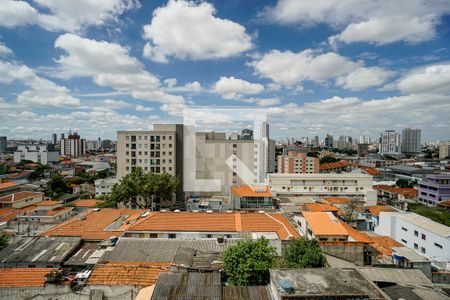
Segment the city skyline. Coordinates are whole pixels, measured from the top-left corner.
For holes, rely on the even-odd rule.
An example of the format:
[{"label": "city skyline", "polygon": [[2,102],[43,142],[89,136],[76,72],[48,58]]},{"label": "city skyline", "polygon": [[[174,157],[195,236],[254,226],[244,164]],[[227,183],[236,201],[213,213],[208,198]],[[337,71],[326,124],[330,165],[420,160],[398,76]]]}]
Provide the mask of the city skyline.
[{"label": "city skyline", "polygon": [[88,139],[115,139],[117,130],[148,130],[153,123],[181,123],[183,107],[227,107],[266,108],[273,138],[323,136],[328,132],[336,138],[341,135],[378,137],[380,133],[390,129],[400,132],[405,128],[422,128],[422,141],[449,139],[450,85],[449,43],[450,5],[447,1],[438,1],[432,6],[421,0],[411,1],[406,8],[401,1],[358,2],[359,9],[352,9],[352,1],[325,1],[321,4],[290,0],[268,1],[209,1],[205,2],[165,1],[144,2],[117,0],[100,5],[94,1],[85,1],[75,4],[36,0],[31,2],[17,1],[4,1],[5,10],[0,11],[0,135],[15,139],[31,137],[49,139],[52,133],[76,131]]}]

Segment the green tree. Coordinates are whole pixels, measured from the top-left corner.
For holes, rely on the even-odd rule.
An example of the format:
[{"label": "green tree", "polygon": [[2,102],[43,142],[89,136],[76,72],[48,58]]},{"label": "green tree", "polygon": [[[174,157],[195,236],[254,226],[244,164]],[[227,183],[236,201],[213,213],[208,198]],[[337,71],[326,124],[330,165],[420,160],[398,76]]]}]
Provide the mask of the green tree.
[{"label": "green tree", "polygon": [[9,236],[4,233],[3,232],[0,236],[0,250],[1,250],[8,246]]},{"label": "green tree", "polygon": [[[134,167],[131,172],[122,178],[122,180],[113,187],[110,199],[115,202],[121,202],[143,208],[150,208],[153,202],[157,200],[171,200],[179,185],[179,179],[167,173],[159,174],[149,173],[145,174],[141,167]],[[137,200],[141,199],[142,203]]]},{"label": "green tree", "polygon": [[64,194],[70,192],[70,188],[64,180],[62,176],[61,175],[57,173],[57,174],[53,175],[51,179],[49,181],[47,185],[46,195],[50,197],[59,197]]},{"label": "green tree", "polygon": [[340,161],[340,159],[330,156],[325,156],[320,159],[320,164],[331,163]]},{"label": "green tree", "polygon": [[325,266],[326,262],[326,259],[322,252],[320,247],[316,240],[310,240],[305,238],[303,239],[292,239],[289,244],[286,248],[283,255],[283,266],[289,268],[319,268]]},{"label": "green tree", "polygon": [[269,271],[276,259],[276,253],[275,248],[269,245],[268,240],[261,238],[262,239],[247,241],[239,241],[236,245],[226,249],[223,256],[224,264],[224,270],[227,277],[227,282],[232,285],[264,285],[268,283],[270,276]]},{"label": "green tree", "polygon": [[398,179],[396,182],[396,186],[400,188],[412,188],[414,187],[414,183],[407,179]]}]

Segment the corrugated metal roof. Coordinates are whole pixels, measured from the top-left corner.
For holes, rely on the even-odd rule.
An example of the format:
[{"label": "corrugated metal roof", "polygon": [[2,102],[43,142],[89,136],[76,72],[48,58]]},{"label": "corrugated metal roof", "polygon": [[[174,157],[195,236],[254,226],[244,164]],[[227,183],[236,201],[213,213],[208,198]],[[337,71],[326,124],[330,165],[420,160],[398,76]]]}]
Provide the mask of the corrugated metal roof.
[{"label": "corrugated metal roof", "polygon": [[191,300],[202,299],[221,300],[222,298],[221,275],[218,273],[161,273],[157,281],[151,300]]},{"label": "corrugated metal roof", "polygon": [[39,263],[60,263],[64,260],[80,245],[81,241],[80,237],[24,237],[14,242],[0,252],[0,261],[7,264],[26,263],[36,264]]},{"label": "corrugated metal roof", "polygon": [[416,269],[408,269],[386,268],[380,268],[368,267],[366,268],[359,268],[358,271],[364,275],[368,280],[375,282],[390,282],[400,284],[431,284],[431,282],[420,270]]},{"label": "corrugated metal roof", "polygon": [[272,299],[268,290],[268,286],[224,286],[222,294],[223,296],[222,300],[268,300]]},{"label": "corrugated metal roof", "polygon": [[121,238],[113,250],[103,258],[102,261],[122,261],[145,262],[172,262],[177,254],[179,248],[188,248],[208,252],[222,252],[230,246],[235,244],[237,241],[227,239],[224,244],[219,244],[213,239],[199,239],[195,240],[179,239],[159,239],[137,238]]}]

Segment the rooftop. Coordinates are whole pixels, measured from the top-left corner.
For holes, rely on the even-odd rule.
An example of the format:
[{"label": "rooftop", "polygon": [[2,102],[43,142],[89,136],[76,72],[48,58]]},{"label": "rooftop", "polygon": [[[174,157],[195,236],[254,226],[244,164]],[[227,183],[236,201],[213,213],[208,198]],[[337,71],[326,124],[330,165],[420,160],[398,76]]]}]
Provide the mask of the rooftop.
[{"label": "rooftop", "polygon": [[17,187],[17,183],[10,181],[6,181],[8,182],[0,182],[0,191],[9,189]]},{"label": "rooftop", "polygon": [[276,232],[279,238],[284,240],[293,236],[298,237],[298,234],[283,215],[278,213],[247,213],[243,212],[221,213],[208,213],[200,212],[196,213],[190,212],[156,212],[151,214],[147,217],[138,221],[128,229],[131,231],[142,231],[163,232],[170,231],[175,232],[179,231],[184,232],[241,232],[245,231],[256,232]]},{"label": "rooftop", "polygon": [[389,257],[393,254],[392,248],[395,247],[404,247],[403,245],[395,240],[388,236],[383,236],[373,233],[365,233],[365,234],[371,241],[370,243],[372,247],[374,247],[382,256]]},{"label": "rooftop", "polygon": [[11,203],[20,201],[33,197],[41,195],[43,195],[43,193],[37,192],[21,191],[23,192],[19,192],[4,196],[0,198],[0,203]]},{"label": "rooftop", "polygon": [[78,236],[85,240],[102,240],[107,239],[112,236],[118,236],[120,235],[133,224],[135,219],[140,217],[144,210],[117,209],[109,208],[105,208],[97,211],[91,210],[86,211],[50,229],[41,234],[45,236]]},{"label": "rooftop", "polygon": [[231,188],[231,192],[235,195],[241,197],[272,197],[272,194],[270,190],[269,186],[253,186],[243,185],[241,186],[234,186]]},{"label": "rooftop", "polygon": [[305,268],[301,269],[270,269],[271,282],[275,283],[278,290],[280,281],[284,279],[292,284],[293,292],[280,292],[282,296],[300,299],[326,297],[339,297],[343,299],[350,298],[387,299],[379,288],[362,276],[356,269],[350,268]]},{"label": "rooftop", "polygon": [[43,201],[42,201],[38,203],[35,204],[38,206],[52,206],[60,204],[60,202],[56,200],[45,200]]},{"label": "rooftop", "polygon": [[0,268],[0,288],[5,288],[28,287],[44,287],[46,280],[46,275],[56,269],[50,268]]},{"label": "rooftop", "polygon": [[148,286],[155,284],[160,273],[169,271],[170,263],[145,263],[123,262],[113,262],[115,263],[97,264],[94,268],[87,282],[89,285],[125,285]]},{"label": "rooftop", "polygon": [[418,269],[404,268],[384,268],[368,267],[363,268],[358,269],[365,277],[371,281],[376,282],[387,282],[401,284],[412,284],[416,285],[425,284],[431,284],[431,281],[425,276],[423,272]]},{"label": "rooftop", "polygon": [[345,160],[341,160],[341,161],[330,163],[321,164],[320,167],[320,171],[330,170],[334,169],[338,169],[347,167],[350,165],[349,161]]},{"label": "rooftop", "polygon": [[303,215],[305,218],[315,236],[347,236],[348,234],[347,230],[346,230],[332,213],[328,212],[303,212]]},{"label": "rooftop", "polygon": [[303,210],[303,211],[320,212],[337,212],[339,209],[333,205],[328,203],[320,204],[322,203],[314,203],[310,204],[306,204],[302,206]]},{"label": "rooftop", "polygon": [[324,197],[323,199],[328,202],[332,204],[346,204],[350,202],[351,200],[350,198],[346,197]]},{"label": "rooftop", "polygon": [[378,205],[374,206],[372,206],[358,207],[357,209],[362,212],[367,212],[373,215],[378,217],[381,211],[382,212],[388,212],[395,211],[394,209],[388,206]]},{"label": "rooftop", "polygon": [[68,255],[76,249],[81,242],[81,239],[76,237],[24,237],[19,240],[15,241],[0,252],[0,261],[10,264],[21,263],[60,263],[67,258]]},{"label": "rooftop", "polygon": [[419,194],[418,193],[417,189],[413,188],[399,188],[386,185],[374,185],[373,188],[375,189],[384,191],[392,193],[401,194],[407,197],[415,197]]},{"label": "rooftop", "polygon": [[112,251],[102,258],[102,262],[126,261],[137,262],[173,262],[180,248],[187,248],[207,252],[222,252],[230,246],[235,244],[237,240],[226,239],[224,243],[219,244],[216,239],[160,239],[138,238],[121,238]]},{"label": "rooftop", "polygon": [[77,200],[70,203],[71,206],[76,207],[95,207],[97,204],[105,202],[103,200],[91,199],[79,199],[81,200]]}]

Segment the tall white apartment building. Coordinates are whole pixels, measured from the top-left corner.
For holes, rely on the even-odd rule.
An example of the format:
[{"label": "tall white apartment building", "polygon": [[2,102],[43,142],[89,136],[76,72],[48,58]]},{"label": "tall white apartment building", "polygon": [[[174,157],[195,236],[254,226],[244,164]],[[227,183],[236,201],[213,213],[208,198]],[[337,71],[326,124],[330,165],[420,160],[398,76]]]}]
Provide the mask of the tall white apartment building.
[{"label": "tall white apartment building", "polygon": [[160,173],[168,173],[175,176],[179,176],[180,182],[180,189],[177,194],[177,198],[181,199],[181,191],[183,176],[183,125],[179,124],[154,124],[153,130],[145,131],[117,131],[117,179],[119,180],[131,171],[134,166],[140,166],[145,172]]},{"label": "tall white apartment building", "polygon": [[399,133],[397,133],[393,130],[387,130],[383,133],[381,133],[380,138],[380,151],[379,149],[380,154],[389,154],[396,155],[401,154],[401,137]]},{"label": "tall white apartment building", "polygon": [[375,233],[388,236],[410,248],[436,259],[450,261],[450,227],[444,225],[433,221],[427,218],[414,213],[394,212],[381,212],[379,218],[379,224],[375,229]]},{"label": "tall white apartment building", "polygon": [[344,197],[352,197],[359,198],[365,201],[365,206],[376,205],[377,201],[377,195],[375,190],[373,190],[373,183],[372,176],[364,174],[355,174],[351,173],[337,174],[330,173],[308,174],[288,174],[275,173],[267,175],[269,184],[271,191],[278,195],[306,196],[321,197],[327,196]]},{"label": "tall white apartment building", "polygon": [[48,164],[48,162],[57,162],[59,158],[59,151],[53,151],[49,145],[45,144],[24,144],[17,146],[17,151],[14,152],[14,162],[17,163],[24,160],[29,160],[38,163],[44,164]]},{"label": "tall white apartment building", "polygon": [[86,141],[85,139],[81,139],[79,135],[76,133],[69,133],[68,138],[61,138],[60,143],[60,152],[62,156],[74,157],[75,158],[82,155],[86,154],[87,144],[86,146]]},{"label": "tall white apartment building", "polygon": [[402,137],[401,152],[407,154],[416,154],[421,153],[421,129],[417,129],[405,128],[402,132]]}]

